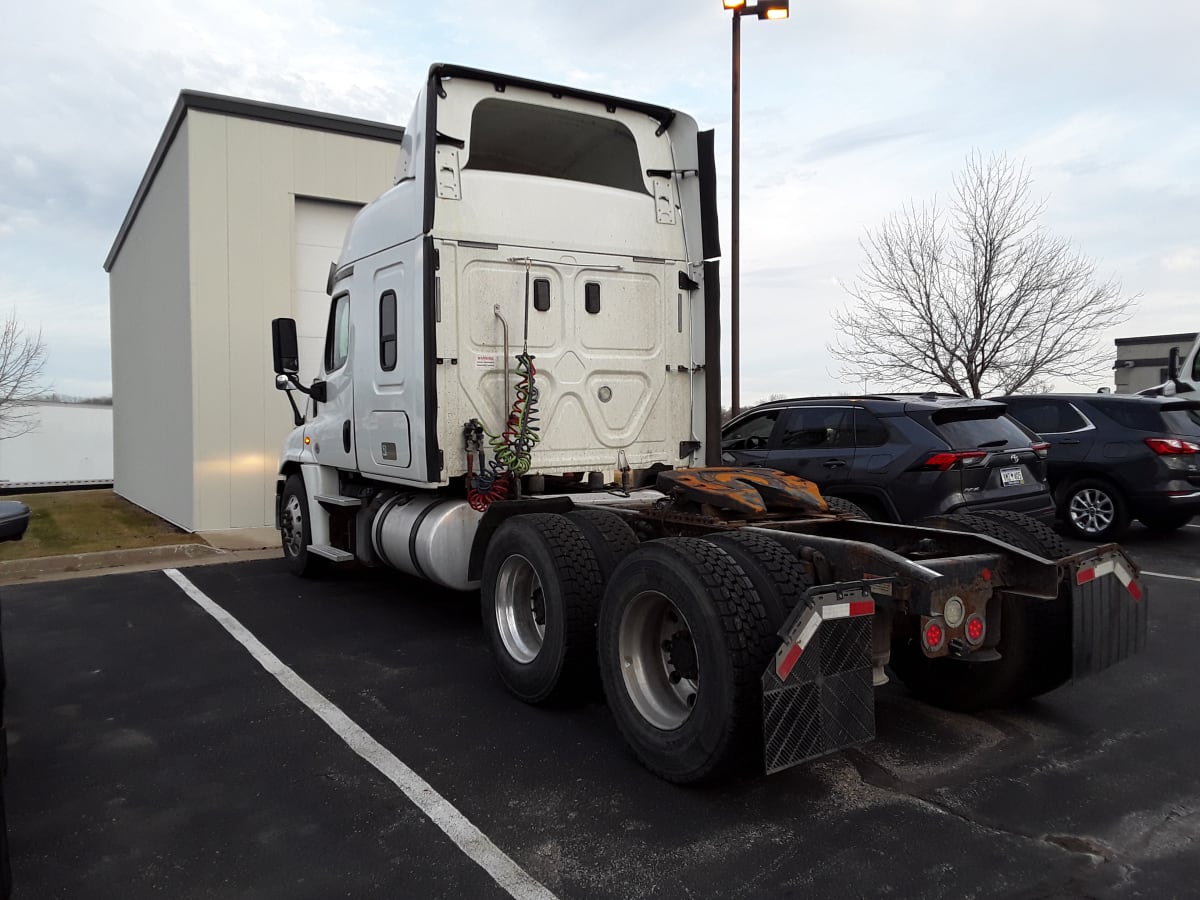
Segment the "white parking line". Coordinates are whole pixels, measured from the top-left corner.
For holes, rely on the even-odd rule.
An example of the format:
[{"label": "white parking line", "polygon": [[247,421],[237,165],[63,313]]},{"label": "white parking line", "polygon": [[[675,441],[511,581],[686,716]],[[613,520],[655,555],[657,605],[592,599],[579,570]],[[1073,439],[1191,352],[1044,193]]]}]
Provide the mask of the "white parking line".
[{"label": "white parking line", "polygon": [[1144,571],[1140,574],[1150,576],[1174,580],[1182,580],[1200,583],[1200,577],[1178,575],[1148,571]]},{"label": "white parking line", "polygon": [[321,719],[353,750],[393,783],[419,808],[469,857],[482,868],[515,900],[557,900],[554,894],[528,874],[428,783],[390,752],[270,651],[234,617],[206,595],[176,569],[165,569],[164,573],[244,646],[256,661],[302,703]]}]

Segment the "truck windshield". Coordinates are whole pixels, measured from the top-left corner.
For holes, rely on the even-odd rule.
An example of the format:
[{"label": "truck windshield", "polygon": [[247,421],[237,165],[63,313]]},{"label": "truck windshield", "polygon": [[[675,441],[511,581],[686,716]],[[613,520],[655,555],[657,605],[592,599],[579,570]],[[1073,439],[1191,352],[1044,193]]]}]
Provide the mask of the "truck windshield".
[{"label": "truck windshield", "polygon": [[463,168],[569,180],[647,194],[635,138],[629,128],[614,119],[513,101],[491,99],[478,102],[472,114],[468,160]]}]

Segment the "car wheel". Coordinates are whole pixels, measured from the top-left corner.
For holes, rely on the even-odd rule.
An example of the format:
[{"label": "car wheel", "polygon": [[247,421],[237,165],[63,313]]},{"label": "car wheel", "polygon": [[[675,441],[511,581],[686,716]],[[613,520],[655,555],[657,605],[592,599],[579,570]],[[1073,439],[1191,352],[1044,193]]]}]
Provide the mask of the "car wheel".
[{"label": "car wheel", "polygon": [[1127,504],[1119,491],[1109,482],[1099,479],[1083,479],[1071,485],[1063,491],[1059,507],[1059,513],[1069,533],[1081,539],[1095,541],[1110,541],[1118,539],[1128,527],[1130,520]]},{"label": "car wheel", "polygon": [[1156,533],[1166,533],[1183,527],[1192,520],[1194,514],[1190,511],[1178,511],[1154,515],[1139,516],[1139,520],[1149,530]]},{"label": "car wheel", "polygon": [[851,501],[836,497],[824,497],[825,501],[829,509],[834,512],[848,514],[855,518],[869,520],[873,518],[863,507]]}]

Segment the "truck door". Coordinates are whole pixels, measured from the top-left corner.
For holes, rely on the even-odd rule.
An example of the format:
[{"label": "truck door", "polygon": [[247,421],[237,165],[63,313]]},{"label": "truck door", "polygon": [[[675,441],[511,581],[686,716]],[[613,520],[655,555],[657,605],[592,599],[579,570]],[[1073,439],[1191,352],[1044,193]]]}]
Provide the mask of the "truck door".
[{"label": "truck door", "polygon": [[349,291],[343,291],[334,295],[331,302],[322,365],[326,396],[324,402],[317,405],[317,415],[308,425],[307,436],[312,438],[315,456],[320,464],[351,470],[357,467],[354,431],[353,364],[353,332],[351,320],[351,300]]}]

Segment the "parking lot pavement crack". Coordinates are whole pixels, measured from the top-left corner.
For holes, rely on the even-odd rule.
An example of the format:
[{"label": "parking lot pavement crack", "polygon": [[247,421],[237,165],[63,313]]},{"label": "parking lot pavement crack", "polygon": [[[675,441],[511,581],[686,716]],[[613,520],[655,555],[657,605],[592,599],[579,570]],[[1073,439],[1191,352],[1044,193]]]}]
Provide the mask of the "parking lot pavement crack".
[{"label": "parking lot pavement crack", "polygon": [[926,807],[937,813],[954,817],[971,827],[998,836],[1034,844],[1053,847],[1071,854],[1082,856],[1094,864],[1114,862],[1119,854],[1115,849],[1094,838],[1070,835],[1041,835],[984,822],[974,817],[970,812],[945,801],[934,794],[899,779],[861,751],[844,751],[864,783]]}]

